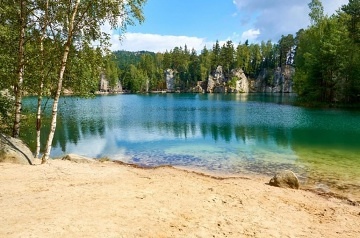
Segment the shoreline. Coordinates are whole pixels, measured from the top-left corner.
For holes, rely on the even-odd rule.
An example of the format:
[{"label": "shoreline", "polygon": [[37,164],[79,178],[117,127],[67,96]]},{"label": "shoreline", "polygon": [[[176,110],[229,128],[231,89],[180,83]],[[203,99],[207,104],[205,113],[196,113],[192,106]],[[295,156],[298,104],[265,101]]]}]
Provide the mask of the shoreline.
[{"label": "shoreline", "polygon": [[[195,174],[195,175],[207,177],[218,180],[235,179],[240,179],[261,181],[269,181],[272,177],[264,174],[254,173],[244,173],[238,174],[214,172],[209,170],[204,170],[198,169],[194,167],[176,166],[169,165],[149,166],[143,166],[132,163],[128,163],[120,161],[114,160],[107,161],[124,166],[127,166],[139,169],[150,170],[154,170],[162,168],[169,168],[177,170]],[[304,185],[304,184],[300,182],[300,186],[299,190],[308,191],[317,195],[327,198],[335,198],[340,200],[352,206],[360,206],[360,200],[354,200],[347,196],[339,192],[328,190],[330,191],[325,191],[321,189],[317,189],[312,186],[308,185]],[[268,182],[264,183],[269,186]]]},{"label": "shoreline", "polygon": [[[106,157],[105,160],[96,158],[92,158],[76,154],[68,154],[76,157],[73,159],[68,159],[71,161],[77,163],[85,163],[92,162],[101,163],[106,162],[111,163],[122,166],[129,167],[137,169],[146,170],[154,170],[163,168],[167,168],[185,172],[218,180],[235,179],[243,179],[261,181],[268,181],[264,183],[270,186],[268,183],[275,174],[271,175],[253,172],[229,173],[222,172],[202,169],[192,166],[191,167],[183,166],[165,165],[167,164],[153,166],[141,165],[134,163],[124,162],[120,160],[114,160]],[[354,206],[360,206],[360,198],[354,194],[350,194],[342,193],[340,189],[336,190],[334,186],[326,189],[322,188],[318,188],[315,183],[305,184],[306,179],[299,179],[300,186],[299,190],[307,191],[326,198],[335,198],[340,200],[347,204]],[[61,157],[51,158],[51,160],[64,160],[65,156]],[[39,165],[41,164],[37,159],[37,163],[32,165]],[[77,158],[80,160],[75,159]]]},{"label": "shoreline", "polygon": [[164,166],[153,168],[142,168],[124,163],[100,162],[77,163],[63,160],[51,160],[47,164],[30,166],[0,163],[0,204],[2,224],[0,228],[0,237],[34,237],[74,237],[78,236],[89,237],[272,237],[295,237],[357,237],[360,231],[360,207],[350,205],[338,198],[321,196],[309,191],[278,188],[267,185],[268,179],[252,177],[219,177],[169,166]]}]

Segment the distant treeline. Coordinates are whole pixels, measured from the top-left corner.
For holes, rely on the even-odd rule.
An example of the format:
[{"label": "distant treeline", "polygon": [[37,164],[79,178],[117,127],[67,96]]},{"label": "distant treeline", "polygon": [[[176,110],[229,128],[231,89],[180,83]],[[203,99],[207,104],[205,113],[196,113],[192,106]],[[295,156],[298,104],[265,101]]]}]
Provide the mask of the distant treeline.
[{"label": "distant treeline", "polygon": [[178,47],[164,53],[115,51],[114,53],[116,64],[120,70],[119,75],[124,89],[134,92],[139,92],[147,90],[159,90],[166,89],[164,72],[167,68],[176,71],[175,77],[176,87],[185,90],[195,86],[198,81],[206,81],[209,75],[214,72],[217,66],[222,65],[226,77],[234,68],[241,68],[249,78],[256,78],[262,70],[267,69],[267,80],[271,85],[272,73],[277,67],[284,68],[285,64],[295,66],[294,88],[300,99],[306,102],[347,103],[360,102],[360,0],[350,0],[348,4],[343,6],[337,13],[331,16],[324,15],[322,3],[318,0],[314,0],[309,4],[311,24],[308,28],[299,30],[295,36],[291,34],[284,36],[276,43],[269,41],[256,44],[247,41],[235,45],[231,40],[221,44],[217,41],[210,50],[205,47],[199,53],[192,49],[188,49],[187,45]]},{"label": "distant treeline", "polygon": [[225,76],[229,75],[231,70],[237,68],[243,69],[246,75],[253,78],[257,76],[262,69],[269,69],[273,70],[278,67],[293,63],[293,53],[294,37],[290,35],[282,37],[278,44],[274,44],[270,41],[259,44],[249,44],[248,41],[240,43],[236,46],[232,41],[228,41],[222,45],[217,41],[210,50],[204,47],[200,54],[193,49],[189,50],[187,46],[181,47],[177,47],[164,53],[156,53],[143,51],[139,52],[116,51],[114,53],[116,61],[121,73],[120,76],[123,88],[135,92],[148,90],[157,90],[166,89],[164,73],[166,69],[171,69],[175,71],[175,77],[176,87],[186,91],[188,89],[196,86],[197,81],[206,81],[211,73],[220,65],[222,66]]}]

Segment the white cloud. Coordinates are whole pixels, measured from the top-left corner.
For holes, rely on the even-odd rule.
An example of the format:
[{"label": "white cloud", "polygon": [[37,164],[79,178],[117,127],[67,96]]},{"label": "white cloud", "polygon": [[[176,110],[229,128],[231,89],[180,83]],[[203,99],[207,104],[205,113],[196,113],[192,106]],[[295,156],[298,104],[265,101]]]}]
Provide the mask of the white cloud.
[{"label": "white cloud", "polygon": [[[292,0],[275,0],[271,1],[265,0],[233,0],[239,11],[239,15],[244,15],[243,24],[245,23],[248,28],[257,29],[261,32],[257,39],[264,40],[270,39],[277,42],[281,35],[294,34],[301,28],[306,28],[309,24],[309,17],[308,15],[309,11],[308,4],[310,0],[306,1]],[[347,0],[323,0],[322,2],[324,7],[325,13],[329,15],[333,14],[338,8],[347,3]],[[249,15],[254,16],[256,15],[256,18],[249,19]]]},{"label": "white cloud", "polygon": [[118,39],[118,35],[113,35],[111,40],[112,46],[112,50],[120,50],[134,51],[145,50],[155,52],[165,52],[166,50],[170,50],[176,47],[188,45],[187,46],[190,51],[193,48],[198,51],[200,51],[206,46],[212,46],[213,42],[207,42],[206,39],[202,38],[186,36],[161,35],[157,34],[131,33],[130,33],[126,33],[123,38],[121,42]]},{"label": "white cloud", "polygon": [[247,40],[251,41],[255,41],[258,37],[260,34],[260,30],[258,29],[250,29],[242,33],[241,38],[241,42],[245,42]]},{"label": "white cloud", "polygon": [[[219,39],[220,45],[224,44],[227,40],[231,40],[235,43],[243,42],[248,39],[251,42],[258,42],[262,40],[266,41],[270,39],[274,42],[278,41],[282,35],[294,34],[302,28],[306,28],[310,23],[308,14],[309,12],[308,4],[310,0],[303,1],[297,0],[233,0],[233,4],[237,7],[238,11],[232,15],[234,20],[240,16],[239,25],[239,29],[245,29],[245,32],[235,32],[226,39]],[[112,31],[109,25],[105,25],[102,29],[111,34],[111,50],[121,50],[136,51],[145,50],[155,52],[164,52],[173,48],[186,45],[190,49],[194,48],[199,53],[205,45],[208,49],[213,46],[214,42],[209,41],[205,38],[201,38],[194,36],[182,36],[154,34],[136,33],[126,33],[120,42],[119,38],[119,33]],[[340,7],[348,2],[348,0],[322,0],[326,15],[331,15]]]}]

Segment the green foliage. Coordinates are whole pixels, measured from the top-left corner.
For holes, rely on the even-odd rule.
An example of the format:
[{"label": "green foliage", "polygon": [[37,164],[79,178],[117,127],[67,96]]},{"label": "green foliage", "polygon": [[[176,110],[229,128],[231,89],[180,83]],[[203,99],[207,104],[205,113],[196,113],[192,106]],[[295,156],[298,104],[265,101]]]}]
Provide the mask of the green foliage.
[{"label": "green foliage", "polygon": [[307,29],[299,32],[296,37],[297,45],[297,49],[295,58],[296,68],[294,81],[295,90],[299,95],[301,100],[306,101],[332,103],[356,103],[360,101],[360,78],[359,74],[360,60],[360,46],[353,37],[357,34],[356,29],[349,26],[353,26],[354,18],[352,9],[356,9],[355,1],[350,1],[349,4],[342,7],[343,11],[331,17],[323,16],[321,2],[314,0],[310,6],[313,25]]},{"label": "green foliage", "polygon": [[[114,52],[116,64],[120,67],[122,84],[124,89],[132,92],[143,91],[144,80],[148,80],[149,90],[161,90],[166,89],[164,73],[166,69],[171,69],[176,72],[175,81],[175,87],[185,91],[196,86],[198,81],[206,81],[211,73],[213,73],[218,66],[222,66],[226,77],[230,77],[232,69],[239,68],[243,69],[248,76],[255,78],[262,69],[273,69],[278,64],[276,56],[281,54],[279,52],[280,47],[270,41],[264,42],[261,45],[257,44],[240,44],[235,47],[232,41],[228,41],[220,47],[219,41],[216,41],[211,50],[204,48],[199,55],[193,48],[190,52],[186,45],[183,47],[177,47],[164,53],[153,53],[144,51],[138,52],[132,52],[120,51]],[[294,46],[290,45],[285,49],[289,50]]]},{"label": "green foliage", "polygon": [[229,86],[233,88],[236,88],[236,84],[238,79],[237,77],[233,77],[227,82],[228,86]]},{"label": "green foliage", "polygon": [[128,69],[125,72],[123,76],[123,87],[129,90],[134,93],[141,92],[146,92],[147,90],[148,78],[145,72],[133,65],[130,65]]},{"label": "green foliage", "polygon": [[323,20],[324,16],[324,9],[322,4],[320,0],[312,0],[308,5],[310,9],[310,11],[309,16],[313,25],[317,25],[318,24]]},{"label": "green foliage", "polygon": [[[15,99],[13,114],[14,119],[13,136],[20,136],[21,106],[22,95],[26,92],[38,95],[38,105],[40,105],[42,96],[50,96],[54,97],[51,128],[45,150],[44,159],[49,156],[54,132],[56,127],[57,106],[63,87],[81,95],[86,95],[97,90],[100,74],[105,72],[110,80],[110,84],[114,84],[119,73],[111,60],[106,60],[110,45],[110,36],[100,28],[107,22],[112,28],[123,32],[128,25],[132,25],[137,21],[141,23],[144,19],[142,9],[146,0],[128,0],[68,1],[32,1],[22,0],[16,1],[2,0],[0,10],[0,91],[6,89],[14,91]],[[1,121],[7,120],[9,115],[6,101],[1,104]],[[39,106],[37,112],[37,130],[40,123],[41,111]],[[93,47],[94,42],[98,42],[98,48]]]},{"label": "green foliage", "polygon": [[201,80],[206,81],[208,77],[211,72],[211,53],[205,46],[201,53],[199,57],[200,67],[200,76]]},{"label": "green foliage", "polygon": [[104,61],[105,67],[104,65],[106,79],[108,80],[109,84],[110,87],[113,88],[119,83],[120,75],[120,69],[117,67],[116,62],[115,56],[112,54],[105,57],[104,56]]},{"label": "green foliage", "polygon": [[130,66],[131,64],[133,65],[137,65],[140,61],[142,56],[146,54],[153,55],[155,55],[155,53],[146,51],[132,52],[126,51],[120,50],[122,51],[114,51],[113,54],[118,67],[121,70],[123,70]]},{"label": "green foliage", "polygon": [[346,13],[348,17],[345,22],[347,26],[350,38],[352,39],[353,43],[358,44],[360,44],[360,1],[358,0],[349,0],[349,1],[348,5],[343,5],[342,10]]},{"label": "green foliage", "polygon": [[69,58],[68,65],[65,75],[63,84],[65,88],[71,89],[74,94],[86,96],[97,91],[101,72],[106,69],[100,49],[94,49],[89,45],[85,44],[82,49],[78,51],[75,49],[72,50]]},{"label": "green foliage", "polygon": [[289,65],[293,64],[294,56],[294,54],[293,49],[295,45],[295,40],[292,34],[288,34],[287,36],[282,36],[280,40],[278,45],[279,47],[280,58],[279,59],[279,67],[284,67],[285,65]]},{"label": "green foliage", "polygon": [[14,101],[12,98],[6,95],[4,95],[1,91],[0,93],[0,131],[4,132],[2,133],[10,134],[11,130],[12,123],[13,121],[12,117]]},{"label": "green foliage", "polygon": [[218,41],[216,41],[216,42],[212,49],[211,60],[211,71],[214,71],[220,64],[221,66],[220,61],[220,57],[221,49]]},{"label": "green foliage", "polygon": [[223,66],[223,68],[227,74],[229,74],[232,68],[233,69],[235,65],[235,52],[234,47],[232,41],[227,41],[226,44],[223,45],[220,51],[220,59],[219,63]]}]

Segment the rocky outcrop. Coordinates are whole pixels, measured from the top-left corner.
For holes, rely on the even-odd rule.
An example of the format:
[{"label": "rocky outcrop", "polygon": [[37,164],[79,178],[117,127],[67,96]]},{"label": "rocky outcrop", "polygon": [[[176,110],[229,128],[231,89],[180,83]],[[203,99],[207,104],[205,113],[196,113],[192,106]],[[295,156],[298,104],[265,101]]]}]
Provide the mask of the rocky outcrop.
[{"label": "rocky outcrop", "polygon": [[[295,71],[294,67],[287,65],[282,68],[279,67],[274,70],[264,69],[261,71],[256,79],[250,79],[247,77],[242,69],[232,69],[230,73],[224,73],[222,66],[218,66],[214,72],[208,76],[208,81],[199,81],[196,86],[187,90],[188,92],[201,93],[247,93],[251,92],[274,93],[292,93],[293,91],[292,87],[293,83],[292,79],[294,75]],[[167,92],[174,92],[175,88],[175,83],[174,70],[169,69],[165,71],[166,77]]]},{"label": "rocky outcrop", "polygon": [[214,80],[216,85],[222,85],[225,81],[226,83],[225,77],[222,66],[218,66],[214,73]]},{"label": "rocky outcrop", "polygon": [[227,87],[226,87],[223,85],[217,85],[215,88],[214,86],[213,93],[226,93],[227,91]]},{"label": "rocky outcrop", "polygon": [[203,81],[198,81],[196,86],[190,90],[190,92],[195,93],[205,93],[206,83]]},{"label": "rocky outcrop", "polygon": [[168,69],[165,71],[166,81],[167,92],[174,92],[175,88],[175,71],[171,69]]},{"label": "rocky outcrop", "polygon": [[236,80],[236,84],[235,91],[233,92],[248,93],[249,91],[249,81],[246,76],[243,70],[241,69],[233,69],[231,72],[232,77],[234,77],[238,80]]},{"label": "rocky outcrop", "polygon": [[295,73],[295,69],[293,66],[287,65],[284,69],[282,75],[282,92],[285,93],[289,93],[293,92],[293,88],[292,90],[293,84],[293,78]]},{"label": "rocky outcrop", "polygon": [[292,171],[288,170],[284,170],[284,171],[279,172],[270,180],[269,185],[278,187],[285,188],[299,189],[299,182],[297,177]]},{"label": "rocky outcrop", "polygon": [[213,74],[214,75],[209,75],[208,82],[208,84],[206,92],[211,93],[219,93],[226,92],[225,87],[225,82],[226,82],[224,73],[223,72],[222,66],[218,66]]},{"label": "rocky outcrop", "polygon": [[235,69],[231,70],[231,73],[226,75],[223,71],[222,66],[218,66],[213,75],[210,75],[208,79],[208,83],[206,92],[211,93],[238,93],[236,92],[244,93],[248,93],[249,91],[249,81],[246,76],[243,70],[241,69]]},{"label": "rocky outcrop", "polygon": [[208,93],[212,93],[215,86],[215,82],[213,76],[211,75],[209,75],[208,79],[208,83],[206,91]]},{"label": "rocky outcrop", "polygon": [[287,65],[282,68],[278,67],[274,70],[270,70],[264,69],[258,75],[257,79],[250,81],[250,87],[252,92],[278,93],[293,93],[292,86],[292,79],[295,72],[295,68],[289,65]]},{"label": "rocky outcrop", "polygon": [[110,87],[109,81],[107,79],[105,75],[106,74],[101,74],[100,78],[99,87],[99,91],[102,92],[113,92],[111,93],[121,92],[123,91],[121,81],[120,83],[120,79],[114,87]]},{"label": "rocky outcrop", "polygon": [[0,162],[4,162],[22,164],[29,165],[33,164],[34,158],[32,153],[28,147],[20,140],[15,138],[4,136],[6,135],[0,134]]}]

